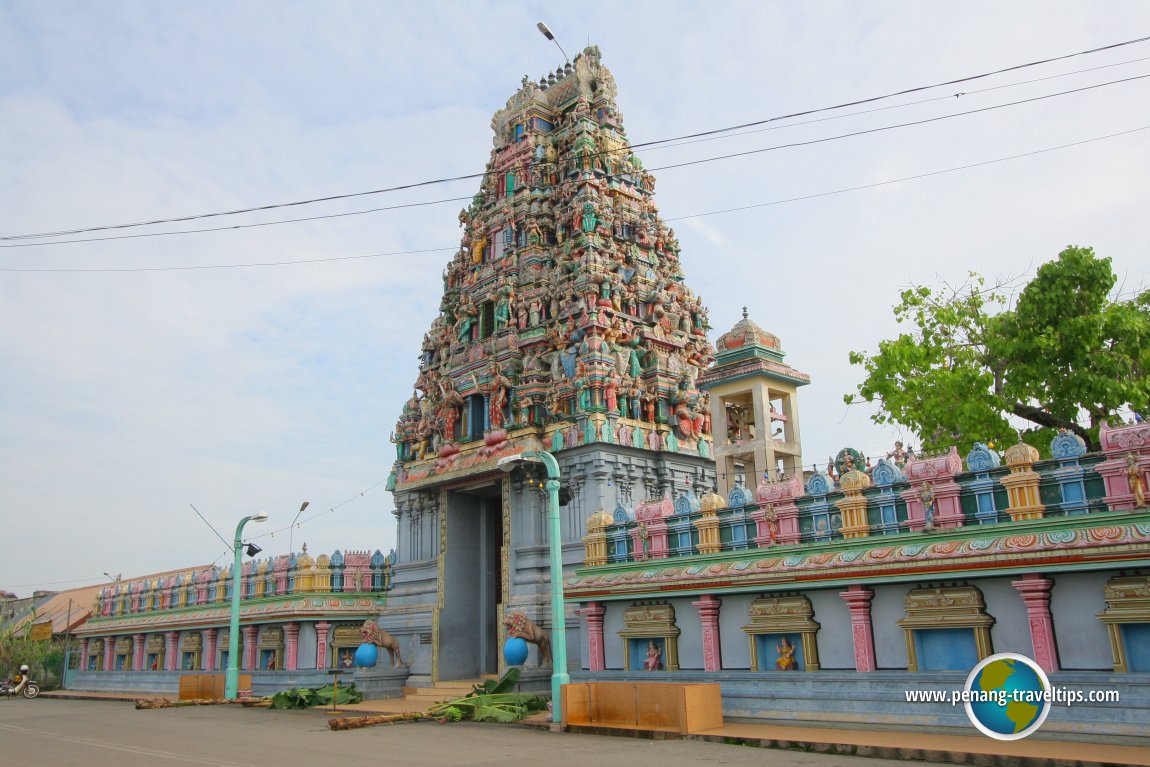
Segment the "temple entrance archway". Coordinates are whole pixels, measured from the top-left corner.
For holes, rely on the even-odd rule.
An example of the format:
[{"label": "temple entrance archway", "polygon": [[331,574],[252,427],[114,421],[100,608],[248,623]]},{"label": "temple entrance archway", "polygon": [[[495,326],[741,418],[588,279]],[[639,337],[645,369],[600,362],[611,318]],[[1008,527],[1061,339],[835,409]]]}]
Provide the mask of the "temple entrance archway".
[{"label": "temple entrance archway", "polygon": [[498,674],[500,617],[503,585],[506,576],[502,559],[503,525],[502,481],[496,480],[482,485],[448,491],[446,507],[447,540],[442,581],[443,604],[438,621],[438,680],[475,679],[484,674]]}]

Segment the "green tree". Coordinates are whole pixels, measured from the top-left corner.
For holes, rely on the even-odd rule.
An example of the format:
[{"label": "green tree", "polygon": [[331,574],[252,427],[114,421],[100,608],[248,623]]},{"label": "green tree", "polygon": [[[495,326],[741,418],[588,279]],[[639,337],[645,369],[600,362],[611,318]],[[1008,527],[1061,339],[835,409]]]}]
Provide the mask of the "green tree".
[{"label": "green tree", "polygon": [[1014,432],[1008,416],[1015,416],[1033,424],[1027,440],[1045,452],[1055,430],[1068,429],[1083,437],[1092,449],[1098,449],[1097,428],[1124,406],[1144,411],[1150,400],[1150,289],[1125,298],[1114,295],[1116,280],[1109,258],[1097,258],[1092,249],[1071,246],[1039,268],[1035,277],[1013,298],[975,273],[964,286],[938,289],[916,286],[903,291],[894,312],[897,320],[912,327],[894,339],[881,341],[876,355],[851,352],[850,363],[863,366],[867,375],[855,394],[845,395],[846,403],[877,402],[881,410],[871,417],[877,424],[897,423],[919,434],[926,449],[935,451],[956,443],[964,450],[975,441],[1012,441]]}]

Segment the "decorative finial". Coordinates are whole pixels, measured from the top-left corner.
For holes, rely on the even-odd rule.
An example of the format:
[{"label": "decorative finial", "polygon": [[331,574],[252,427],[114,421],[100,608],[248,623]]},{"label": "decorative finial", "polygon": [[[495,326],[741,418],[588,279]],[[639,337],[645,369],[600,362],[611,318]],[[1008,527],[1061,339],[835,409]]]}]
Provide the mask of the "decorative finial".
[{"label": "decorative finial", "polygon": [[742,316],[744,320],[748,319],[748,310],[746,306],[745,305],[742,309]]},{"label": "decorative finial", "polygon": [[302,544],[302,553],[305,554],[307,553],[307,547],[306,542]]}]

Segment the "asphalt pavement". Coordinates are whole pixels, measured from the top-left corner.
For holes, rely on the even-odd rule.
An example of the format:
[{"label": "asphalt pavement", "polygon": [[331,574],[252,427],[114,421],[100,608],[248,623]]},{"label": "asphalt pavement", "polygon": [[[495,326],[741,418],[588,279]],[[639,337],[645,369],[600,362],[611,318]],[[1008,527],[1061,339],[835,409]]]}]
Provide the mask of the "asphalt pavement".
[{"label": "asphalt pavement", "polygon": [[563,733],[499,724],[418,722],[342,731],[329,730],[326,715],[315,711],[282,711],[234,706],[212,706],[141,710],[126,702],[39,699],[35,700],[0,700],[0,749],[4,764],[28,767],[161,767],[187,765],[214,767],[294,767],[298,765],[376,764],[409,767],[501,767],[532,763],[549,767],[591,767],[595,765],[625,765],[629,767],[670,767],[674,765],[729,765],[733,767],[906,767],[903,762],[774,750],[685,740],[656,740]]}]

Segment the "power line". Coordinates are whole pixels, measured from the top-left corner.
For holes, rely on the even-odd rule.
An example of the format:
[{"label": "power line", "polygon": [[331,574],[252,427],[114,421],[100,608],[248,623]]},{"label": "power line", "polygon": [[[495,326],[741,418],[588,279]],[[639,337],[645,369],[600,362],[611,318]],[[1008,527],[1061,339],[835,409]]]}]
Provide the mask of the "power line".
[{"label": "power line", "polygon": [[348,256],[328,257],[287,261],[183,266],[167,267],[98,268],[66,269],[11,269],[5,268],[0,271],[21,272],[137,272],[160,271],[188,271],[218,269],[232,269],[258,267],[268,267],[338,261],[358,260],[384,257],[450,251],[456,250],[456,247],[446,247]]},{"label": "power line", "polygon": [[[879,187],[1004,162],[1105,140],[1150,129],[1148,125],[1123,131],[1004,157],[889,180],[767,202],[669,218],[664,220],[673,221],[717,215],[819,198]],[[376,258],[391,256],[453,251],[458,248],[448,247],[363,255],[330,257],[290,261],[167,267],[105,268],[0,268],[0,272],[98,273],[107,272],[149,272],[261,267],[292,265]]]},{"label": "power line", "polygon": [[[651,168],[649,172],[655,172],[784,149],[830,142],[858,136],[915,126],[1005,108],[1136,80],[1150,78],[1149,74],[1136,76],[1001,104],[913,121],[851,132],[823,138],[789,143],[735,153]],[[0,245],[0,249],[36,247],[147,237],[178,235],[239,229],[351,216],[403,208],[434,205],[471,199],[469,196],[384,207],[319,216],[223,227],[148,233],[57,241]],[[698,139],[704,141],[713,139]]]},{"label": "power line", "polygon": [[387,477],[374,483],[362,491],[327,509],[306,518],[302,521],[297,522],[293,525],[290,525],[255,536],[249,537],[248,540],[254,540],[262,538],[272,537],[276,534],[285,532],[290,530],[294,527],[297,528],[326,515],[334,512],[340,508],[358,499],[387,482]]},{"label": "power line", "polygon": [[929,103],[944,101],[1051,80],[1124,65],[1150,60],[1150,56],[1094,67],[1080,69],[1053,75],[951,94],[898,104],[851,112],[844,114],[791,123],[758,128],[728,135],[711,136],[653,147],[652,151],[659,149],[671,148],[710,141],[739,137],[767,131],[772,131],[844,119],[851,117],[904,108]]},{"label": "power line", "polygon": [[[918,86],[882,95],[860,99],[835,105],[802,111],[677,137],[633,144],[628,149],[637,148],[702,137],[762,125],[767,123],[860,105],[932,89],[981,79],[1009,72],[1149,41],[1150,35],[1122,42],[1017,65],[979,74],[928,85]],[[28,239],[64,236],[104,230],[129,228],[248,213],[386,193],[484,177],[489,174],[484,172],[434,179],[361,192],[339,194],[284,203],[271,204],[231,210],[135,222],[20,235],[1,236],[0,240]]]},{"label": "power line", "polygon": [[1031,103],[1061,96],[1082,92],[1112,85],[1150,78],[1148,74],[1108,82],[1015,101],[1002,104],[892,125],[860,130],[834,136],[798,142],[794,142],[697,160],[688,161],[660,167],[654,170],[674,169],[727,159],[733,159],[783,149],[819,144],[841,139],[866,135],[902,128],[916,126],[1023,104]]},{"label": "power line", "polygon": [[461,197],[381,207],[364,210],[266,222],[197,229],[145,233],[44,242],[38,242],[0,245],[0,249],[38,247],[49,245],[58,245],[165,236],[235,230],[353,216],[386,211],[470,200],[473,196]]},{"label": "power line", "polygon": [[754,204],[697,214],[664,219],[668,222],[730,213],[812,199],[879,187],[902,182],[935,176],[1041,154],[1147,130],[1150,130],[1150,125],[1129,130],[1009,156],[895,179],[824,192],[816,193],[763,203]]}]

